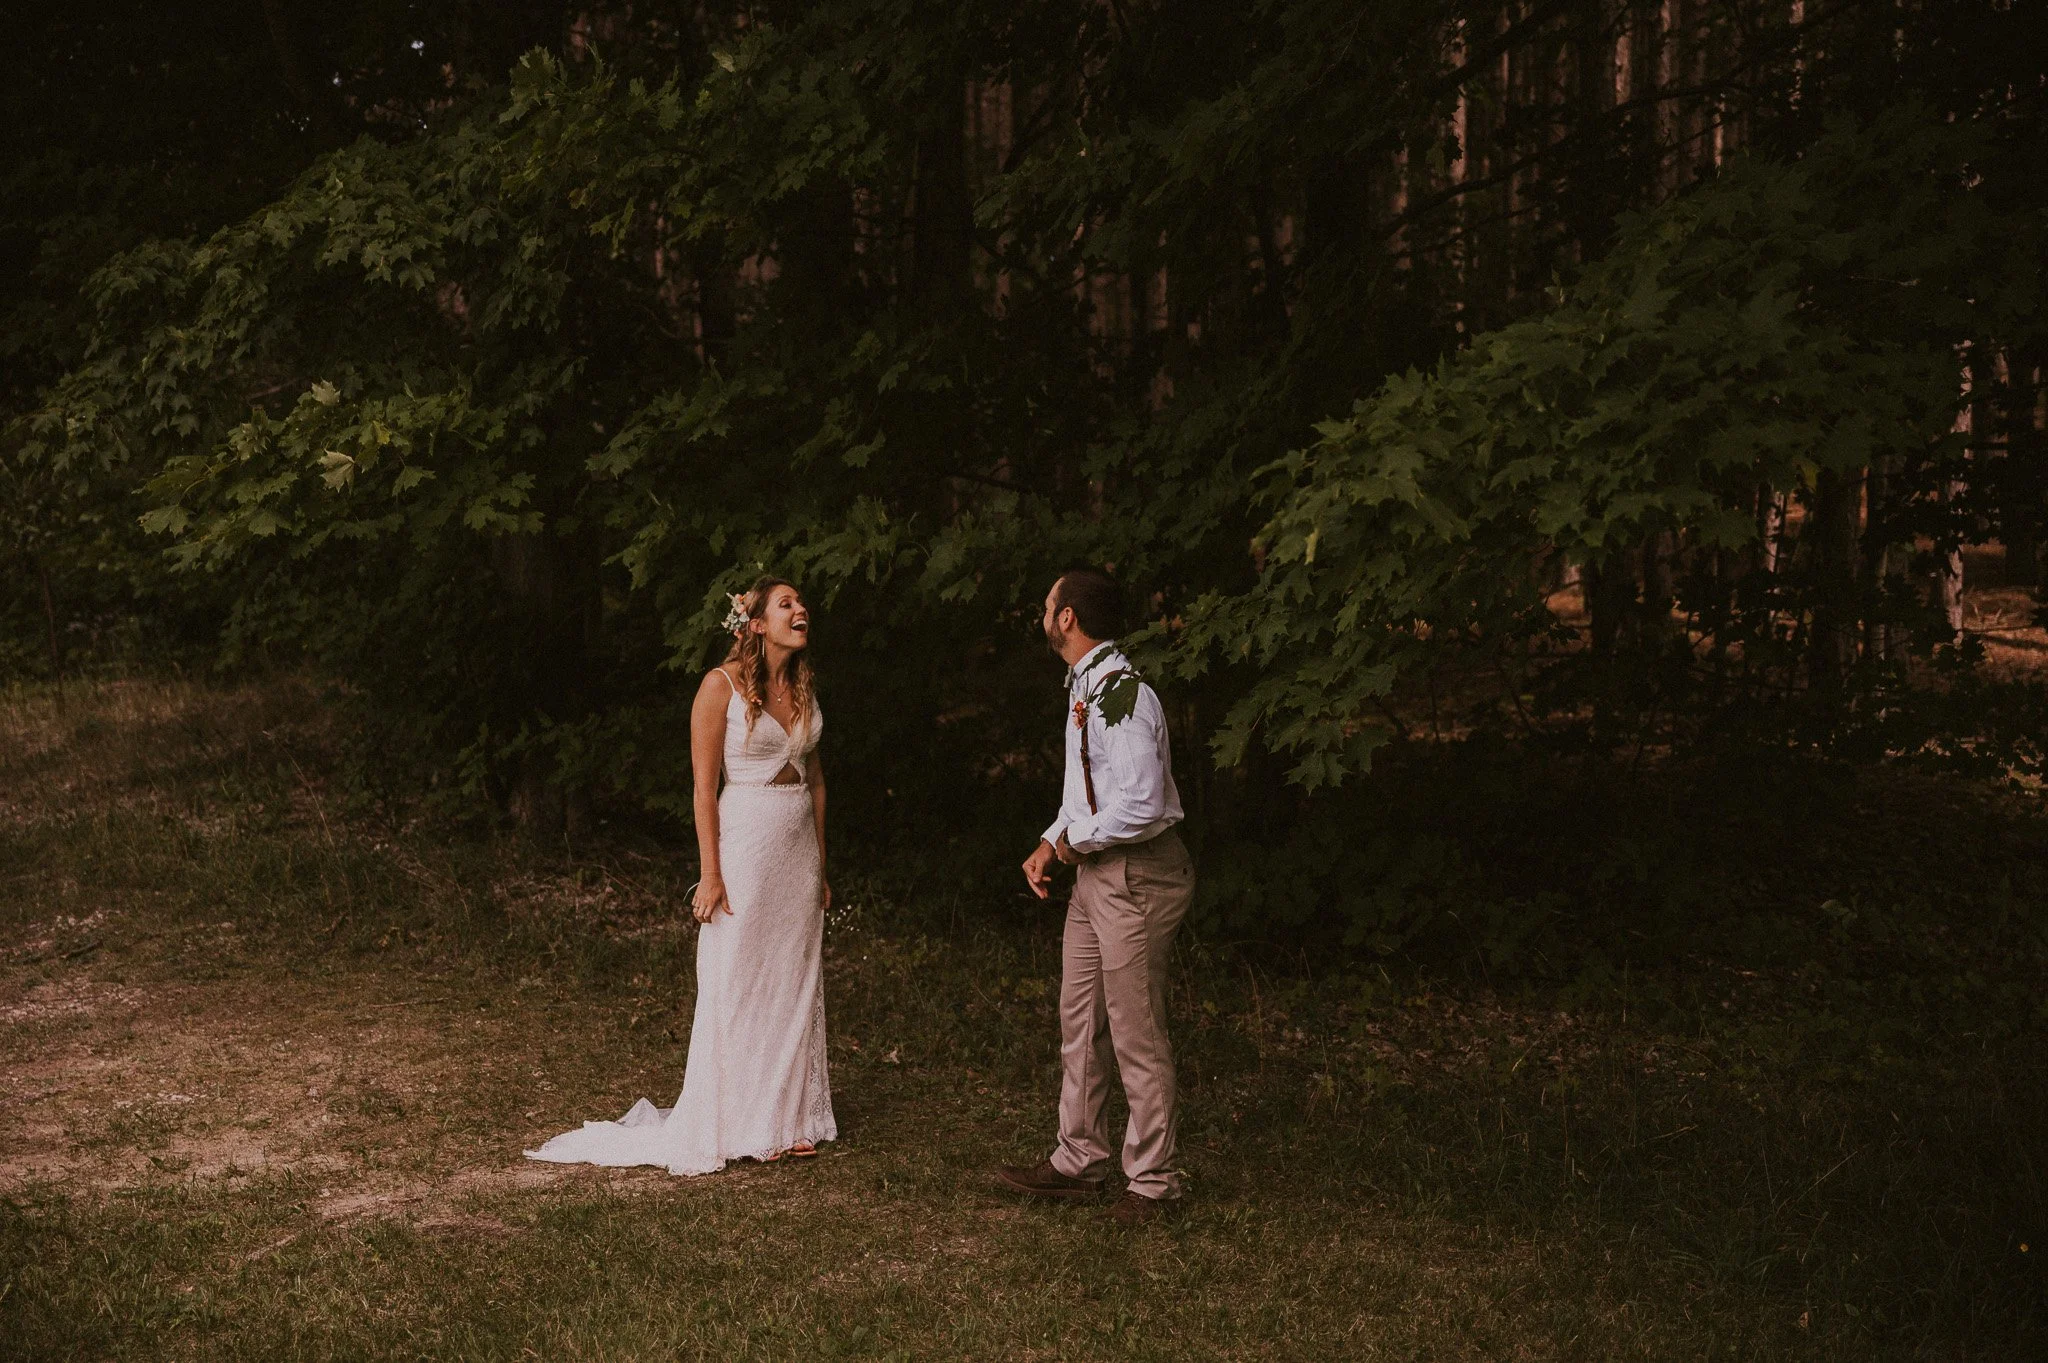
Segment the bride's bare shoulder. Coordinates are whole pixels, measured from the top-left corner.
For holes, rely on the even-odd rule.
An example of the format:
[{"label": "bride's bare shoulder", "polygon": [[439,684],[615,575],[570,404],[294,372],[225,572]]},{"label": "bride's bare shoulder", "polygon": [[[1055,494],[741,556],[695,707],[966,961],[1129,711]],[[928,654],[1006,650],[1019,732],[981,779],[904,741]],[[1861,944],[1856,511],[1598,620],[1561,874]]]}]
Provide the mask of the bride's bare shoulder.
[{"label": "bride's bare shoulder", "polygon": [[698,695],[700,700],[711,700],[722,701],[737,692],[737,688],[728,668],[721,666],[707,670],[701,678]]}]

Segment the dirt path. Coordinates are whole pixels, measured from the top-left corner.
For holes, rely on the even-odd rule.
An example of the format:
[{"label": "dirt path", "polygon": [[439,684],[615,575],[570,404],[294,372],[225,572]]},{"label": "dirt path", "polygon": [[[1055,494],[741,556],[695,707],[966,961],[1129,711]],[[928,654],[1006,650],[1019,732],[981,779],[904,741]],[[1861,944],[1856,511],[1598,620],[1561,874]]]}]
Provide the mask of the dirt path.
[{"label": "dirt path", "polygon": [[[46,1184],[70,1197],[102,1195],[164,1178],[228,1185],[257,1176],[296,1175],[310,1188],[308,1210],[327,1220],[403,1210],[412,1218],[447,1217],[467,1193],[554,1184],[569,1176],[609,1178],[629,1187],[634,1176],[565,1170],[523,1161],[518,1151],[548,1132],[544,1109],[559,1107],[547,1062],[564,1005],[555,1000],[482,998],[473,983],[363,968],[300,978],[249,968],[227,968],[212,979],[180,982],[98,961],[124,924],[101,917],[85,950],[45,940],[23,944],[0,972],[0,1194]],[[215,948],[222,957],[238,954],[231,932]]]}]

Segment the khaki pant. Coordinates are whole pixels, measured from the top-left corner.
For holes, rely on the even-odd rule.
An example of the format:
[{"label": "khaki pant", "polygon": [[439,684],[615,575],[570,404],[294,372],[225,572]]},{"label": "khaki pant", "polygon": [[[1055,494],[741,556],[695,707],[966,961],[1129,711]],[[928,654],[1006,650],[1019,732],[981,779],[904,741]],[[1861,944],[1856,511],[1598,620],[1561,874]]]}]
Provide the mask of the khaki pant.
[{"label": "khaki pant", "polygon": [[1060,1141],[1051,1159],[1055,1168],[1072,1178],[1101,1175],[1111,1158],[1104,1115],[1112,1053],[1121,1076],[1130,1112],[1121,1161],[1131,1191],[1156,1199],[1176,1198],[1182,1190],[1174,1164],[1176,1132],[1176,1076],[1167,1029],[1167,978],[1172,940],[1192,898],[1195,880],[1190,858],[1177,832],[1172,829],[1143,845],[1105,849],[1080,865],[1065,927],[1060,1005],[1063,1077],[1059,1109]]}]

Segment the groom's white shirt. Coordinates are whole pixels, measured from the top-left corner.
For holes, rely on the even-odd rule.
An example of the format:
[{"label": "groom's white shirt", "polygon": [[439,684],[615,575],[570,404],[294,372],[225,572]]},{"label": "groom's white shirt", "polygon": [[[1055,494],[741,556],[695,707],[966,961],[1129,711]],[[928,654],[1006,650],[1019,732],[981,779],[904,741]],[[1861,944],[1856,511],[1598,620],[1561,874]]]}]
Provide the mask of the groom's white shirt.
[{"label": "groom's white shirt", "polygon": [[[1114,727],[1103,721],[1098,696],[1105,683],[1130,664],[1111,640],[1090,651],[1068,673],[1068,705],[1065,716],[1065,772],[1060,813],[1042,836],[1052,846],[1064,832],[1073,851],[1085,854],[1113,846],[1147,841],[1182,820],[1183,809],[1172,774],[1169,741],[1161,703],[1150,685],[1141,683],[1133,712]],[[1088,700],[1086,730],[1099,812],[1091,813],[1080,757],[1081,730],[1073,723],[1073,703]]]}]

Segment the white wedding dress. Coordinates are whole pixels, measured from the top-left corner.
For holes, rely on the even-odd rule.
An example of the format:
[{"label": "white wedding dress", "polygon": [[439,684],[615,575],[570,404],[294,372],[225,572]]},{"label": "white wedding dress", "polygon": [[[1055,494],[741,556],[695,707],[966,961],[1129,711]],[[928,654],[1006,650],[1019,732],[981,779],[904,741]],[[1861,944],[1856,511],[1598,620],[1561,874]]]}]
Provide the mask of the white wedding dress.
[{"label": "white wedding dress", "polygon": [[698,989],[683,1088],[674,1108],[657,1108],[643,1097],[618,1121],[589,1122],[524,1153],[534,1160],[614,1166],[659,1165],[680,1176],[715,1172],[731,1159],[778,1155],[796,1145],[836,1139],[827,1068],[822,982],[823,877],[809,784],[771,784],[787,765],[801,773],[823,727],[815,702],[793,736],[765,711],[749,733],[745,703],[734,693],[728,702],[719,826],[720,863],[732,912],[718,914],[700,928],[697,957]]}]

